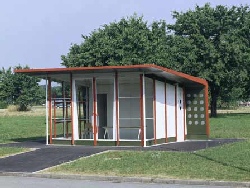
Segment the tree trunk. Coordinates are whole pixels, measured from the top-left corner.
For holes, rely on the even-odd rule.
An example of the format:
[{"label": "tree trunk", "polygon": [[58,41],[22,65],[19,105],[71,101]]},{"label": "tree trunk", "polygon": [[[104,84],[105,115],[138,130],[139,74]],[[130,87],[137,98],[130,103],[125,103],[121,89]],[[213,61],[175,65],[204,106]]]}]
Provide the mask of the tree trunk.
[{"label": "tree trunk", "polygon": [[217,117],[217,101],[219,93],[219,89],[220,90],[218,86],[217,86],[211,85],[213,86],[210,86],[211,97],[210,106],[211,114],[210,112],[210,117]]}]

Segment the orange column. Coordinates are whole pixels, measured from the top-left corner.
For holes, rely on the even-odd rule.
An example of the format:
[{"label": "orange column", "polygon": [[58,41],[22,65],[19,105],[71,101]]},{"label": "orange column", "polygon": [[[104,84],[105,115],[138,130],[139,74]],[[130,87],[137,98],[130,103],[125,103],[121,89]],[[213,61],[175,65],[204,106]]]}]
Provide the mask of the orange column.
[{"label": "orange column", "polygon": [[184,140],[186,140],[186,107],[185,94],[185,90],[183,87],[183,118],[184,132]]},{"label": "orange column", "polygon": [[167,119],[168,121],[167,114],[167,94],[166,89],[167,91],[167,86],[166,81],[164,87],[165,85],[164,89],[165,101],[165,141],[167,144],[168,140],[168,136],[167,138],[168,129],[167,131],[168,127],[168,124]]},{"label": "orange column", "polygon": [[177,87],[175,84],[175,132],[176,136],[175,141],[177,141],[177,137],[178,136],[177,133],[178,135],[177,127],[178,125],[177,122],[178,124],[177,120],[178,122],[177,115]]},{"label": "orange column", "polygon": [[50,128],[49,144],[52,144],[52,102],[51,87],[51,79],[52,78],[48,77],[48,95],[49,111],[49,128],[50,126],[49,130]]},{"label": "orange column", "polygon": [[73,98],[73,82],[72,73],[70,73],[70,86],[71,90],[70,88],[71,107],[71,133],[72,131],[71,135],[72,139],[71,140],[71,144],[74,145],[74,125],[73,127],[74,123],[74,119],[73,115],[74,111],[73,112],[74,107]]},{"label": "orange column", "polygon": [[94,137],[94,146],[98,145],[97,144],[97,139],[96,135],[97,131],[97,118],[96,120],[97,116],[97,105],[96,90],[96,79],[94,76],[93,81],[93,119],[94,123],[93,121],[94,125],[93,123]]},{"label": "orange column", "polygon": [[155,79],[153,79],[153,121],[154,135],[154,144],[157,144],[156,135],[156,86]]},{"label": "orange column", "polygon": [[115,76],[115,98],[116,114],[116,135],[117,137],[116,146],[119,146],[119,106],[118,91],[118,74],[116,71]]},{"label": "orange column", "polygon": [[208,84],[206,83],[204,90],[205,88],[205,94],[204,98],[205,104],[205,116],[206,120],[205,118],[206,124],[206,132],[208,138],[210,135],[210,129],[209,120],[209,116],[208,109],[209,111],[208,97],[209,99],[208,94]]}]

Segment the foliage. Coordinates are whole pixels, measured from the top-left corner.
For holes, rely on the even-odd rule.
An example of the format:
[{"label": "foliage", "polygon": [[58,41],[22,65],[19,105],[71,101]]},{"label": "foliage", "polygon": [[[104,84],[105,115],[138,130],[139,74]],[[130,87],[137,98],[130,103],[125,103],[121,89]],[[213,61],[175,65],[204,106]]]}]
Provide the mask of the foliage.
[{"label": "foliage", "polygon": [[62,55],[62,62],[61,64],[67,67],[90,66],[102,66],[123,65],[138,64],[153,63],[164,66],[167,59],[167,48],[166,25],[165,21],[155,22],[149,27],[142,17],[138,17],[135,15],[126,19],[122,18],[119,22],[113,22],[108,25],[104,25],[103,28],[94,31],[88,36],[82,35],[83,41],[80,45],[76,44],[72,45],[67,55]]},{"label": "foliage", "polygon": [[230,8],[220,5],[213,8],[208,4],[202,7],[196,6],[194,10],[190,10],[184,13],[182,12],[174,12],[172,17],[176,19],[176,23],[167,26],[174,34],[174,41],[172,51],[174,64],[173,68],[186,73],[206,79],[209,84],[211,96],[211,114],[216,117],[217,100],[219,96],[224,96],[234,92],[235,90],[239,91],[237,98],[242,97],[248,78],[250,54],[250,44],[249,40],[250,33],[249,29],[250,17],[249,6],[232,7]]},{"label": "foliage", "polygon": [[[29,76],[22,74],[17,74],[12,72],[11,67],[10,68],[6,70],[3,68],[0,75],[0,101],[5,101],[7,105],[8,104],[11,104],[18,105],[20,111],[25,111],[27,110],[29,105],[32,105],[40,102],[42,98],[43,98],[41,89],[38,85],[39,79]],[[23,67],[19,66],[15,67],[17,69],[27,69],[30,67]]]},{"label": "foliage", "polygon": [[142,19],[144,17],[131,16],[133,17],[123,18],[117,22],[113,22],[94,31],[88,36],[82,36],[83,40],[81,44],[73,44],[69,50],[69,54],[61,56],[62,60],[61,64],[67,67],[90,66],[100,66],[123,65],[152,63],[206,79],[209,83],[211,115],[216,117],[217,113],[217,102],[218,98],[227,103],[244,98],[249,98],[250,89],[250,79],[247,77],[250,72],[250,10],[248,6],[230,7],[219,5],[213,8],[208,3],[203,6],[196,6],[194,10],[189,10],[185,12],[173,12],[173,18],[177,21],[173,24],[168,24],[164,21],[155,21],[150,25]]}]

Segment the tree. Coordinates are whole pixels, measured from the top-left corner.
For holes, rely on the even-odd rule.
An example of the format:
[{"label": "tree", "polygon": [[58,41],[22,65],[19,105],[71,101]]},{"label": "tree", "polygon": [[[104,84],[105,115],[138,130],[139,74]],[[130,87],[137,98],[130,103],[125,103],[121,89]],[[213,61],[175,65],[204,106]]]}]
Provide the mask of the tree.
[{"label": "tree", "polygon": [[174,12],[173,17],[177,21],[173,24],[169,24],[168,28],[174,35],[171,51],[173,64],[172,67],[177,70],[196,76],[202,77],[208,81],[211,97],[210,103],[211,111],[211,116],[215,117],[217,114],[217,98],[222,95],[221,91],[225,91],[230,92],[234,90],[241,89],[242,94],[248,79],[248,77],[250,54],[249,38],[250,34],[249,29],[250,15],[248,6],[233,7],[229,8],[221,5],[212,8],[210,4],[206,4],[202,7],[196,6],[194,10],[190,10],[184,13],[182,12]]},{"label": "tree", "polygon": [[[39,79],[29,76],[22,74],[17,74],[12,72],[11,67],[5,71],[4,67],[1,72],[0,83],[0,101],[5,101],[7,105],[11,104],[18,105],[20,111],[25,111],[27,110],[29,105],[32,105],[40,102],[42,97],[42,89],[38,86]],[[27,69],[30,67],[23,67],[19,66],[15,67],[17,69]]]},{"label": "tree", "polygon": [[138,17],[135,15],[126,19],[122,18],[119,22],[113,22],[108,25],[105,25],[101,28],[92,32],[89,36],[82,35],[83,41],[80,45],[76,44],[72,45],[67,55],[62,55],[61,57],[63,62],[61,64],[67,67],[90,66],[99,66],[122,65],[154,63],[160,65],[166,65],[167,48],[166,25],[165,21],[155,22],[149,27],[142,17]]}]

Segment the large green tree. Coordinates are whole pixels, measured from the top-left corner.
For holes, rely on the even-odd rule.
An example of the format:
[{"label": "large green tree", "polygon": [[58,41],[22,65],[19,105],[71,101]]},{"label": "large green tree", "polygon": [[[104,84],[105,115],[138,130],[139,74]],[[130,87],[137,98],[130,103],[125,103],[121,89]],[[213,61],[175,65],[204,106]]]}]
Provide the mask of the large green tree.
[{"label": "large green tree", "polygon": [[154,22],[149,26],[142,18],[135,15],[127,18],[123,18],[117,22],[113,22],[107,25],[105,25],[101,28],[92,32],[89,36],[82,35],[83,41],[80,45],[76,44],[72,45],[67,55],[62,55],[62,65],[67,67],[90,66],[98,66],[121,65],[137,64],[154,63],[160,65],[166,64],[167,60],[168,50],[166,30],[166,24],[164,21]]},{"label": "large green tree", "polygon": [[[11,66],[10,68],[6,69],[2,68],[2,69],[0,73],[0,100],[1,102],[6,104],[7,105],[11,104],[18,105],[20,111],[24,111],[27,110],[28,106],[31,105],[35,104],[40,103],[42,98],[43,98],[42,93],[42,88],[38,86],[39,79],[29,76],[23,74],[19,74],[13,73]],[[18,66],[14,68],[17,69],[28,69],[30,68],[26,66],[24,67]]]},{"label": "large green tree", "polygon": [[176,21],[174,24],[168,25],[168,29],[170,29],[173,34],[173,41],[171,50],[172,58],[172,67],[180,71],[204,78],[208,81],[211,96],[210,97],[211,116],[217,116],[217,100],[219,96],[225,96],[225,92],[229,93],[238,89],[239,98],[242,93],[248,79],[248,69],[250,58],[250,47],[249,49],[250,29],[249,25],[250,23],[249,10],[248,6],[233,7],[217,6],[214,8],[209,5],[211,4],[206,4],[202,7],[196,6],[194,10],[189,10],[186,12],[173,12],[173,17]]}]

